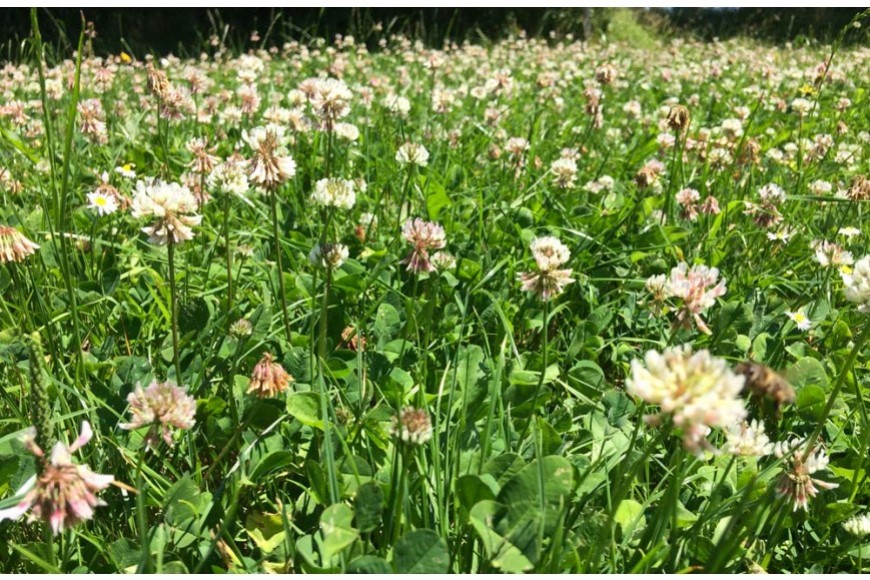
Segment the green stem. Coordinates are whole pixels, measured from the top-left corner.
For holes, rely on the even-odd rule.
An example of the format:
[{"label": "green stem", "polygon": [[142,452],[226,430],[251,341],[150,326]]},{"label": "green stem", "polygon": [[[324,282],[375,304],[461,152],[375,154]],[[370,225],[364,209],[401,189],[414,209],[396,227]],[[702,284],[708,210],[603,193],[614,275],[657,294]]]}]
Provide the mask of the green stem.
[{"label": "green stem", "polygon": [[147,513],[147,484],[143,481],[142,474],[145,456],[147,452],[147,445],[141,449],[135,476],[136,486],[138,491],[137,498],[137,519],[141,550],[141,557],[137,573],[147,573],[150,568],[150,543],[148,534]]},{"label": "green stem", "polygon": [[226,258],[227,280],[228,285],[227,294],[227,320],[228,330],[231,323],[231,314],[233,303],[233,286],[232,263],[232,254],[230,246],[229,233],[229,220],[231,209],[229,195],[224,192],[224,199],[223,234],[225,245]]},{"label": "green stem", "polygon": [[173,359],[176,377],[174,378],[180,386],[182,379],[180,368],[179,355],[178,316],[178,306],[176,278],[174,260],[175,244],[170,237],[167,245],[168,251],[168,257],[171,305],[170,305],[172,341],[173,351]]},{"label": "green stem", "polygon": [[821,418],[811,435],[807,440],[805,449],[802,459],[805,462],[814,450],[815,444],[823,429],[838,395],[844,384],[850,368],[852,367],[866,340],[870,332],[870,323],[865,323],[864,327],[856,340],[850,353],[842,367],[836,383],[829,396]]},{"label": "green stem", "polygon": [[531,425],[534,421],[536,413],[536,402],[542,390],[548,364],[548,332],[550,308],[550,301],[544,301],[544,310],[542,332],[542,353],[543,363],[538,382],[532,400],[531,398],[532,409],[529,419],[525,426],[519,439],[517,444],[521,444],[525,438]]},{"label": "green stem", "polygon": [[326,385],[325,368],[327,321],[328,298],[332,274],[331,268],[327,268],[325,283],[321,306],[321,312],[319,330],[319,344],[318,349],[320,404],[324,435],[324,451],[326,458],[327,469],[329,480],[330,501],[334,504],[339,501],[339,492],[334,460],[334,452],[332,444]]},{"label": "green stem", "polygon": [[270,188],[270,197],[271,213],[273,232],[273,238],[275,246],[278,281],[282,310],[282,314],[286,338],[289,346],[291,340],[291,332],[283,274],[283,265],[282,250],[280,244],[280,234],[278,221],[277,206],[278,202],[276,188]]}]

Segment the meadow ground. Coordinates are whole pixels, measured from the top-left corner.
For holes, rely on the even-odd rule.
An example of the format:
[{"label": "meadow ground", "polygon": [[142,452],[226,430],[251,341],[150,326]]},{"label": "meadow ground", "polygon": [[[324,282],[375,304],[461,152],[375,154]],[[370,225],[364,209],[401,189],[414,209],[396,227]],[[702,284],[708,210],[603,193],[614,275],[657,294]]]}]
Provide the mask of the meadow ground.
[{"label": "meadow ground", "polygon": [[869,48],[670,40],[653,49],[517,36],[491,45],[455,44],[436,51],[405,37],[385,36],[368,50],[348,36],[232,52],[216,37],[197,58],[94,55],[86,33],[75,50],[50,51],[36,33],[27,44],[30,58],[6,63],[0,74],[0,319],[0,572],[389,572],[834,572],[868,570],[868,503],[870,272],[864,211],[870,197]]}]

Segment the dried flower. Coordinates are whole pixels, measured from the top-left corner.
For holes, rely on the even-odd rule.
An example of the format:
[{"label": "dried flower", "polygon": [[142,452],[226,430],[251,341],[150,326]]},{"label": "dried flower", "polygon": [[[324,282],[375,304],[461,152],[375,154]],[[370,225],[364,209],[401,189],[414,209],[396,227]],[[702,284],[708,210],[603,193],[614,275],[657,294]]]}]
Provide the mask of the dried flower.
[{"label": "dried flower", "polygon": [[667,117],[668,125],[675,133],[684,133],[689,127],[691,116],[689,109],[681,105],[676,105],[670,109]]},{"label": "dried flower", "polygon": [[427,222],[419,218],[405,222],[402,232],[404,238],[413,245],[412,251],[400,262],[407,265],[407,271],[418,273],[434,271],[434,267],[430,260],[429,251],[435,249],[443,249],[446,244],[446,237],[443,227],[437,223]]},{"label": "dried flower", "polygon": [[171,86],[166,75],[163,71],[154,68],[152,63],[146,64],[147,82],[148,90],[156,97],[161,100],[165,99],[171,90]]},{"label": "dried flower", "polygon": [[285,391],[294,380],[292,376],[286,372],[282,365],[273,361],[272,355],[267,351],[254,368],[247,394],[253,393],[260,398],[274,397]]},{"label": "dried flower", "polygon": [[219,159],[214,155],[215,147],[209,147],[208,141],[204,138],[193,138],[187,142],[186,147],[193,157],[188,166],[194,174],[207,175],[213,170],[215,165]]},{"label": "dried flower", "polygon": [[11,262],[21,262],[38,250],[41,247],[31,241],[18,230],[11,226],[0,226],[0,262],[8,263]]},{"label": "dried flower", "polygon": [[647,418],[650,423],[659,421],[662,415],[670,415],[675,426],[682,430],[684,448],[696,454],[711,447],[706,437],[711,427],[726,428],[743,420],[746,413],[740,394],[745,382],[744,377],[733,372],[725,360],[713,356],[705,349],[694,354],[690,345],[668,348],[662,353],[651,350],[647,352],[643,362],[636,359],[631,362],[631,374],[626,383],[627,391],[649,403],[659,405],[662,414]]},{"label": "dried flower", "polygon": [[595,76],[597,82],[602,85],[609,85],[614,82],[618,74],[616,68],[610,64],[603,64],[596,69]]},{"label": "dried flower", "polygon": [[96,493],[108,487],[114,480],[114,476],[94,473],[87,465],[79,465],[72,462],[71,454],[83,446],[91,439],[93,434],[89,423],[85,421],[82,425],[79,437],[69,447],[58,441],[51,450],[50,458],[46,458],[43,451],[35,443],[36,430],[32,426],[28,431],[25,443],[28,449],[43,461],[41,472],[33,479],[25,487],[26,494],[22,501],[15,506],[0,511],[0,521],[7,519],[17,519],[29,510],[31,511],[28,521],[42,520],[49,524],[55,535],[93,517],[95,507],[107,505],[103,501],[97,498]]},{"label": "dried flower", "polygon": [[780,442],[775,445],[774,453],[778,459],[788,456],[784,464],[783,472],[780,476],[777,483],[777,492],[781,495],[788,497],[793,503],[793,512],[799,509],[808,510],[808,499],[814,497],[818,494],[818,488],[829,490],[837,488],[838,484],[831,483],[811,477],[816,472],[825,470],[829,462],[829,458],[823,449],[816,447],[806,458],[801,450],[805,441],[793,439],[787,442]]},{"label": "dried flower", "polygon": [[177,244],[193,238],[192,227],[200,224],[202,216],[195,214],[197,207],[197,200],[188,188],[177,183],[168,183],[158,180],[137,181],[130,212],[134,218],[152,217],[156,220],[151,226],[145,227],[142,231],[149,235],[149,242],[161,245],[171,242]]},{"label": "dried flower", "polygon": [[432,435],[432,427],[430,418],[427,412],[423,409],[419,409],[411,407],[405,407],[397,416],[393,417],[392,434],[398,436],[401,441],[413,445],[422,445],[431,439]]},{"label": "dried flower", "polygon": [[852,180],[846,194],[848,199],[855,201],[861,201],[870,200],[870,179],[862,175],[857,175]]},{"label": "dried flower", "polygon": [[187,394],[185,389],[170,381],[164,382],[159,382],[155,380],[146,389],[139,385],[129,394],[127,398],[132,414],[132,422],[120,425],[121,429],[130,430],[150,425],[151,429],[146,437],[146,442],[150,447],[156,444],[159,430],[167,445],[172,446],[172,426],[181,429],[191,429],[195,423],[196,403],[195,399]]},{"label": "dried flower", "polygon": [[78,112],[80,116],[80,131],[92,141],[101,145],[105,145],[109,141],[106,132],[105,113],[99,99],[87,99],[78,103]]}]

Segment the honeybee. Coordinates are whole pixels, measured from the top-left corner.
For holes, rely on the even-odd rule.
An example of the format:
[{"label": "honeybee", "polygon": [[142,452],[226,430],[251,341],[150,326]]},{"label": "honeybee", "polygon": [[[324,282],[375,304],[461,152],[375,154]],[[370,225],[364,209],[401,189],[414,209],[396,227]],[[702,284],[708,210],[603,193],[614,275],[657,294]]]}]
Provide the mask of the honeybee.
[{"label": "honeybee", "polygon": [[765,400],[772,404],[776,416],[780,415],[781,405],[793,403],[795,399],[795,391],[788,381],[777,372],[765,365],[751,361],[740,362],[735,368],[735,371],[744,375],[746,379],[744,388],[742,392],[744,396],[748,394],[761,406]]}]

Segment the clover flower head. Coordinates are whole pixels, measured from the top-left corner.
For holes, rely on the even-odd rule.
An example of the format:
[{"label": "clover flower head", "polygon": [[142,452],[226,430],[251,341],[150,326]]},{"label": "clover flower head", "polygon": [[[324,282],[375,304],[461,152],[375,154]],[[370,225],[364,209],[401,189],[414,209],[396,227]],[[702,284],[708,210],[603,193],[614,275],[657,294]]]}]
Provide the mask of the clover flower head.
[{"label": "clover flower head", "polygon": [[0,521],[7,519],[17,519],[30,510],[28,521],[42,520],[48,523],[55,535],[93,517],[95,507],[107,505],[104,501],[96,497],[97,492],[102,491],[114,481],[113,475],[96,474],[86,465],[73,463],[72,454],[87,443],[94,436],[89,423],[84,421],[79,436],[70,447],[61,442],[55,443],[48,458],[33,440],[36,434],[35,428],[28,429],[25,446],[43,462],[41,471],[21,490],[26,493],[21,502],[11,508],[0,510]]}]

